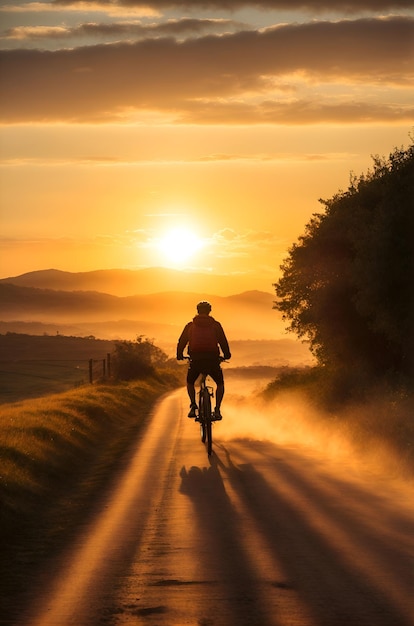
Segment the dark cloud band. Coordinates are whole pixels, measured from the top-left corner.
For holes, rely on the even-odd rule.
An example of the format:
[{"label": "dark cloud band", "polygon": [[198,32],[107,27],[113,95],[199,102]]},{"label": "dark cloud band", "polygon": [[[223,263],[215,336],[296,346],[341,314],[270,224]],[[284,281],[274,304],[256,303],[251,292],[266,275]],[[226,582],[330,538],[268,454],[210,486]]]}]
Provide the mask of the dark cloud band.
[{"label": "dark cloud band", "polygon": [[271,28],[261,32],[246,31],[220,37],[208,36],[179,43],[171,38],[147,40],[131,44],[125,43],[92,46],[54,51],[26,50],[11,50],[0,53],[3,68],[1,118],[5,122],[47,120],[104,120],[113,118],[126,109],[167,111],[177,117],[186,117],[199,113],[200,102],[217,99],[242,98],[244,94],[258,93],[265,102],[267,92],[274,89],[275,81],[295,73],[311,80],[400,85],[409,88],[414,80],[414,19],[401,18],[348,20],[287,25]]},{"label": "dark cloud band", "polygon": [[[196,3],[192,0],[106,0],[101,0],[100,4],[107,6],[147,7],[160,10],[173,9],[197,10],[206,9],[225,11],[232,11],[248,7],[267,10],[303,10],[312,12],[319,11],[360,12],[365,10],[376,11],[381,11],[393,9],[408,9],[414,7],[414,0],[261,0],[257,1],[249,0],[201,0]],[[53,4],[62,5],[71,5],[82,4],[84,0],[56,0]]]}]

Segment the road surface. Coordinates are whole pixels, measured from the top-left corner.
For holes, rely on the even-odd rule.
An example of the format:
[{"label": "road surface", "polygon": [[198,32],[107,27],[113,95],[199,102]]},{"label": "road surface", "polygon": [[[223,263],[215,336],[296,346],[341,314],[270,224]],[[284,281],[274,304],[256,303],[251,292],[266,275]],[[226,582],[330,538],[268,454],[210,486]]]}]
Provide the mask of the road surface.
[{"label": "road surface", "polygon": [[283,446],[270,441],[231,435],[226,431],[226,409],[234,428],[238,410],[225,400],[224,421],[214,426],[214,455],[209,459],[199,439],[198,426],[185,416],[189,406],[183,389],[163,399],[101,510],[54,567],[52,577],[41,579],[36,600],[18,626],[365,626],[414,626],[414,507],[404,488],[381,483],[376,476],[363,476],[297,446]]}]

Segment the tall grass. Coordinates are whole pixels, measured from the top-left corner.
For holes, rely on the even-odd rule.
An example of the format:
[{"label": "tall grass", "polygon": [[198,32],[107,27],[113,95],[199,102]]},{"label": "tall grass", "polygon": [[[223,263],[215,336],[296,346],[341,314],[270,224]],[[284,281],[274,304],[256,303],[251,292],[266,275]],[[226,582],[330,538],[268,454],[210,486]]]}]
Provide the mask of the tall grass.
[{"label": "tall grass", "polygon": [[92,463],[99,459],[101,464],[107,459],[117,442],[145,421],[152,405],[161,394],[177,384],[177,379],[172,373],[154,378],[126,383],[90,385],[64,393],[0,406],[0,531],[4,536],[18,526],[34,524],[35,517],[64,496],[66,490],[71,488]]},{"label": "tall grass", "polygon": [[67,543],[68,539],[93,512],[103,486],[110,483],[119,463],[123,463],[130,448],[140,429],[150,417],[152,408],[161,395],[184,382],[170,369],[158,370],[144,380],[87,385],[72,391],[0,406],[0,587],[0,623],[11,624],[25,602],[25,598],[42,564]]}]

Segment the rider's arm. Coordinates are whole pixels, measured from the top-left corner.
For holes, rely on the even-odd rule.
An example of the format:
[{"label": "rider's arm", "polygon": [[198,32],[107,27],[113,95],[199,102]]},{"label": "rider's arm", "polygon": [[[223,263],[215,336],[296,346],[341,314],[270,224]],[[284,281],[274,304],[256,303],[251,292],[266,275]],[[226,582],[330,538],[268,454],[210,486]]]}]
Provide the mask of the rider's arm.
[{"label": "rider's arm", "polygon": [[225,360],[227,360],[231,358],[231,354],[228,341],[224,331],[220,323],[216,321],[217,325],[217,332],[218,342],[223,353],[223,356]]},{"label": "rider's arm", "polygon": [[184,328],[179,338],[177,345],[177,349],[176,356],[177,360],[183,360],[183,353],[186,346],[188,342],[189,338],[188,330],[191,323],[190,321]]}]

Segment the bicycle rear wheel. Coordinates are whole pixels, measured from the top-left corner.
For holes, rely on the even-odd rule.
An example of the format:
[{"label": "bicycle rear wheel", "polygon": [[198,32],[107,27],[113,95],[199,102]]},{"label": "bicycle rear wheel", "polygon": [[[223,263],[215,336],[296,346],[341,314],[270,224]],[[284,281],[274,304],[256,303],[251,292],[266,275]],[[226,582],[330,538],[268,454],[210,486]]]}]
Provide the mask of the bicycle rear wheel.
[{"label": "bicycle rear wheel", "polygon": [[200,435],[202,443],[205,443],[207,435],[206,422],[205,418],[204,401],[204,394],[201,390],[199,396],[199,413],[200,431]]},{"label": "bicycle rear wheel", "polygon": [[211,413],[206,422],[206,430],[207,448],[207,452],[209,456],[212,454],[212,428]]},{"label": "bicycle rear wheel", "polygon": [[207,450],[209,456],[212,452],[212,425],[211,416],[212,412],[211,407],[211,397],[209,392],[206,387],[203,391],[203,421],[205,433],[205,439],[203,440],[207,442]]}]

